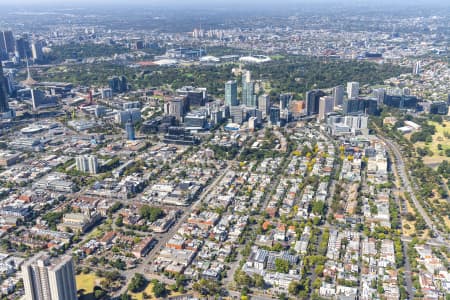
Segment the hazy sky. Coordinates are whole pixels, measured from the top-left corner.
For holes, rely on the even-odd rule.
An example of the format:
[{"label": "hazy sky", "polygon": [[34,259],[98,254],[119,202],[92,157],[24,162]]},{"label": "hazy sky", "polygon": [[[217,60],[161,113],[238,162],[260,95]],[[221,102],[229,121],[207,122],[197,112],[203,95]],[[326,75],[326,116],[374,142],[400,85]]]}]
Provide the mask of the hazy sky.
[{"label": "hazy sky", "polygon": [[[357,4],[373,3],[398,4],[403,4],[407,5],[413,3],[413,4],[424,3],[424,4],[431,3],[446,4],[450,5],[448,0],[379,0],[375,1],[371,0],[239,0],[161,0],[17,0],[13,1],[6,1],[2,4],[20,5],[35,4],[69,5],[104,4],[123,4],[121,5],[139,4],[152,6],[153,5],[161,6],[174,5],[180,5],[184,6],[193,5],[221,6],[242,5],[261,5],[274,4],[272,5],[289,4],[316,3]],[[5,0],[0,0],[0,5],[3,1]]]}]

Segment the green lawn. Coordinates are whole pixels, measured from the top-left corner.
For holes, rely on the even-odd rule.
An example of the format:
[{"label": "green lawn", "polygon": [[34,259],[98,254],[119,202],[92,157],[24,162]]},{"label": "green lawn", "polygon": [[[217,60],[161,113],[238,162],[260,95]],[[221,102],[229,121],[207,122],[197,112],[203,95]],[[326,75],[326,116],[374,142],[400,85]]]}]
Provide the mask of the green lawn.
[{"label": "green lawn", "polygon": [[152,291],[153,285],[150,283],[149,283],[143,292],[135,293],[130,293],[132,292],[128,293],[132,296],[133,300],[143,300],[143,294],[145,293],[151,297],[147,299],[154,299],[155,297]]},{"label": "green lawn", "polygon": [[83,290],[83,292],[84,296],[79,299],[84,300],[94,300],[93,293],[94,287],[99,284],[101,278],[97,277],[94,273],[91,273],[87,274],[80,274],[76,276],[76,282],[78,291],[79,290]]},{"label": "green lawn", "polygon": [[[445,150],[450,148],[450,139],[444,136],[446,132],[450,135],[450,121],[444,121],[440,124],[436,122],[429,121],[428,123],[435,126],[437,132],[433,136],[433,142],[431,143],[420,142],[416,143],[416,147],[428,147],[433,153],[433,155],[424,157],[424,164],[433,164],[440,163],[445,159],[449,160],[450,158],[447,158],[445,154]],[[438,145],[441,145],[442,150],[438,150]]]}]

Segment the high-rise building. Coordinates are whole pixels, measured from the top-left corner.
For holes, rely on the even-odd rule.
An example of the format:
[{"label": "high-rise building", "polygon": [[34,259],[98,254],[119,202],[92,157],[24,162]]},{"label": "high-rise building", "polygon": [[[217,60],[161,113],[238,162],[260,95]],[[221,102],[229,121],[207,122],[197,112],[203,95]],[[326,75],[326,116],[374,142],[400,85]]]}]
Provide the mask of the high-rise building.
[{"label": "high-rise building", "polygon": [[135,129],[133,123],[130,121],[128,121],[125,125],[126,132],[127,136],[127,140],[131,140],[129,141],[135,140]]},{"label": "high-rise building", "polygon": [[53,107],[58,105],[57,100],[57,96],[48,96],[43,92],[40,90],[32,88],[31,91],[32,104],[33,110],[37,110],[40,108],[44,107],[48,108],[49,107]]},{"label": "high-rise building", "polygon": [[9,111],[8,99],[7,92],[7,85],[6,80],[3,73],[3,69],[1,59],[0,62],[0,113],[5,113]]},{"label": "high-rise building", "polygon": [[394,107],[402,109],[416,109],[417,104],[419,99],[415,96],[397,95],[386,94],[384,98],[384,104],[391,107]]},{"label": "high-rise building", "polygon": [[343,105],[343,113],[347,115],[350,114],[363,114],[365,111],[365,100],[361,98],[348,98],[350,99],[345,99]]},{"label": "high-rise building", "polygon": [[22,265],[22,272],[25,291],[25,299],[30,300],[77,300],[77,295],[74,266],[71,256],[66,255],[55,258],[51,258],[47,253],[40,253]]},{"label": "high-rise building", "polygon": [[123,93],[127,91],[128,90],[128,86],[127,79],[125,76],[114,76],[110,78],[109,79],[109,86],[111,90],[115,93]]},{"label": "high-rise building", "polygon": [[269,118],[271,125],[279,125],[280,123],[280,109],[277,107],[271,107],[270,110],[270,118]]},{"label": "high-rise building", "polygon": [[21,59],[26,59],[27,57],[31,57],[32,55],[29,42],[25,37],[21,37],[16,40],[16,44],[15,51],[17,56]]},{"label": "high-rise building", "polygon": [[334,98],[330,96],[323,96],[325,97],[321,97],[319,101],[319,111],[318,120],[321,121],[325,119],[327,114],[333,111],[334,107]]},{"label": "high-rise building", "polygon": [[305,97],[306,99],[306,115],[315,115],[319,113],[319,105],[320,97],[326,96],[324,92],[320,90],[313,90],[307,92]]},{"label": "high-rise building", "polygon": [[93,174],[97,174],[98,172],[98,161],[96,156],[90,155],[81,155],[76,157],[76,164],[77,170],[81,172]]},{"label": "high-rise building", "polygon": [[344,87],[341,85],[340,85],[333,88],[333,93],[332,93],[334,100],[334,106],[342,105],[343,104],[344,92]]},{"label": "high-rise building", "polygon": [[33,41],[32,44],[31,48],[32,52],[32,57],[34,61],[41,61],[43,58],[43,52],[42,50],[43,46],[41,42],[39,41]]},{"label": "high-rise building", "polygon": [[246,114],[243,107],[241,106],[231,106],[230,109],[230,116],[232,119],[234,123],[241,124],[246,120]]},{"label": "high-rise building", "polygon": [[242,78],[242,102],[245,106],[250,107],[255,107],[257,106],[256,99],[257,98],[255,94],[255,82],[251,80],[251,75],[250,71],[246,71]]},{"label": "high-rise building", "polygon": [[384,88],[373,89],[373,96],[377,99],[378,105],[383,104],[386,92]]},{"label": "high-rise building", "polygon": [[357,82],[348,82],[347,85],[347,95],[348,99],[350,99],[357,98],[359,94],[359,83]]},{"label": "high-rise building", "polygon": [[100,91],[102,99],[106,99],[114,97],[113,96],[113,92],[111,88],[102,88],[104,89],[100,89]]},{"label": "high-rise building", "polygon": [[7,59],[8,57],[6,47],[4,43],[3,34],[0,30],[0,59]]},{"label": "high-rise building", "polygon": [[172,99],[169,103],[169,115],[175,116],[177,120],[181,121],[181,120],[184,115],[184,108],[183,99],[181,98],[174,98],[176,99]]},{"label": "high-rise building", "polygon": [[250,117],[248,121],[248,127],[250,131],[254,131],[257,126],[257,117]]},{"label": "high-rise building", "polygon": [[270,96],[266,94],[263,95],[259,97],[258,98],[258,107],[259,109],[262,113],[263,117],[269,115],[270,103]]},{"label": "high-rise building", "polygon": [[13,53],[15,50],[15,40],[12,31],[3,31],[1,32],[0,33],[0,42],[2,45],[0,48],[7,52],[8,53]]},{"label": "high-rise building", "polygon": [[421,63],[422,62],[418,61],[414,64],[413,71],[413,75],[419,75],[421,72]]},{"label": "high-rise building", "polygon": [[126,122],[130,121],[134,124],[138,123],[141,119],[141,113],[140,109],[127,109],[129,110],[120,111],[116,114],[115,119],[116,117],[116,123],[118,123],[122,125],[128,123]]},{"label": "high-rise building", "polygon": [[227,81],[225,85],[225,105],[230,106],[236,106],[238,105],[237,94],[237,82],[235,81]]},{"label": "high-rise building", "polygon": [[282,110],[290,107],[289,106],[289,105],[293,97],[294,96],[290,93],[282,93],[284,94],[280,94],[280,109]]}]

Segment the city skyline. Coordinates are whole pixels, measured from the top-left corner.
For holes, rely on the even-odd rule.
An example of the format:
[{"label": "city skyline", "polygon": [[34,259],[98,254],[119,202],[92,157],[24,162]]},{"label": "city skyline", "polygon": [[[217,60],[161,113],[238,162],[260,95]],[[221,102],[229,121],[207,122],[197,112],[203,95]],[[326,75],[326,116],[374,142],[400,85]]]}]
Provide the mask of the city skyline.
[{"label": "city skyline", "polygon": [[428,1],[311,0],[213,1],[23,0],[0,3],[0,277],[0,298],[33,300],[170,299],[198,300],[216,298],[250,300],[342,299],[381,300],[433,299],[450,300],[450,22],[448,2]]}]

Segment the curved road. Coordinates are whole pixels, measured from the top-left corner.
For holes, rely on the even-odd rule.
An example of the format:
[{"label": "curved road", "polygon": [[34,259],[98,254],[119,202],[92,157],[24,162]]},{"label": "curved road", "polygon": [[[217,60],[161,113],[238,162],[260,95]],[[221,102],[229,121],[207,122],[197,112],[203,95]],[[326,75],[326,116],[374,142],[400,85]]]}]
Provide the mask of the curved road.
[{"label": "curved road", "polygon": [[391,141],[379,135],[379,137],[392,151],[395,157],[395,166],[399,175],[403,180],[404,190],[409,193],[412,200],[415,206],[427,225],[436,235],[436,240],[443,242],[446,240],[442,237],[445,236],[435,227],[433,222],[429,216],[416,197],[408,176],[403,158],[397,145]]}]

